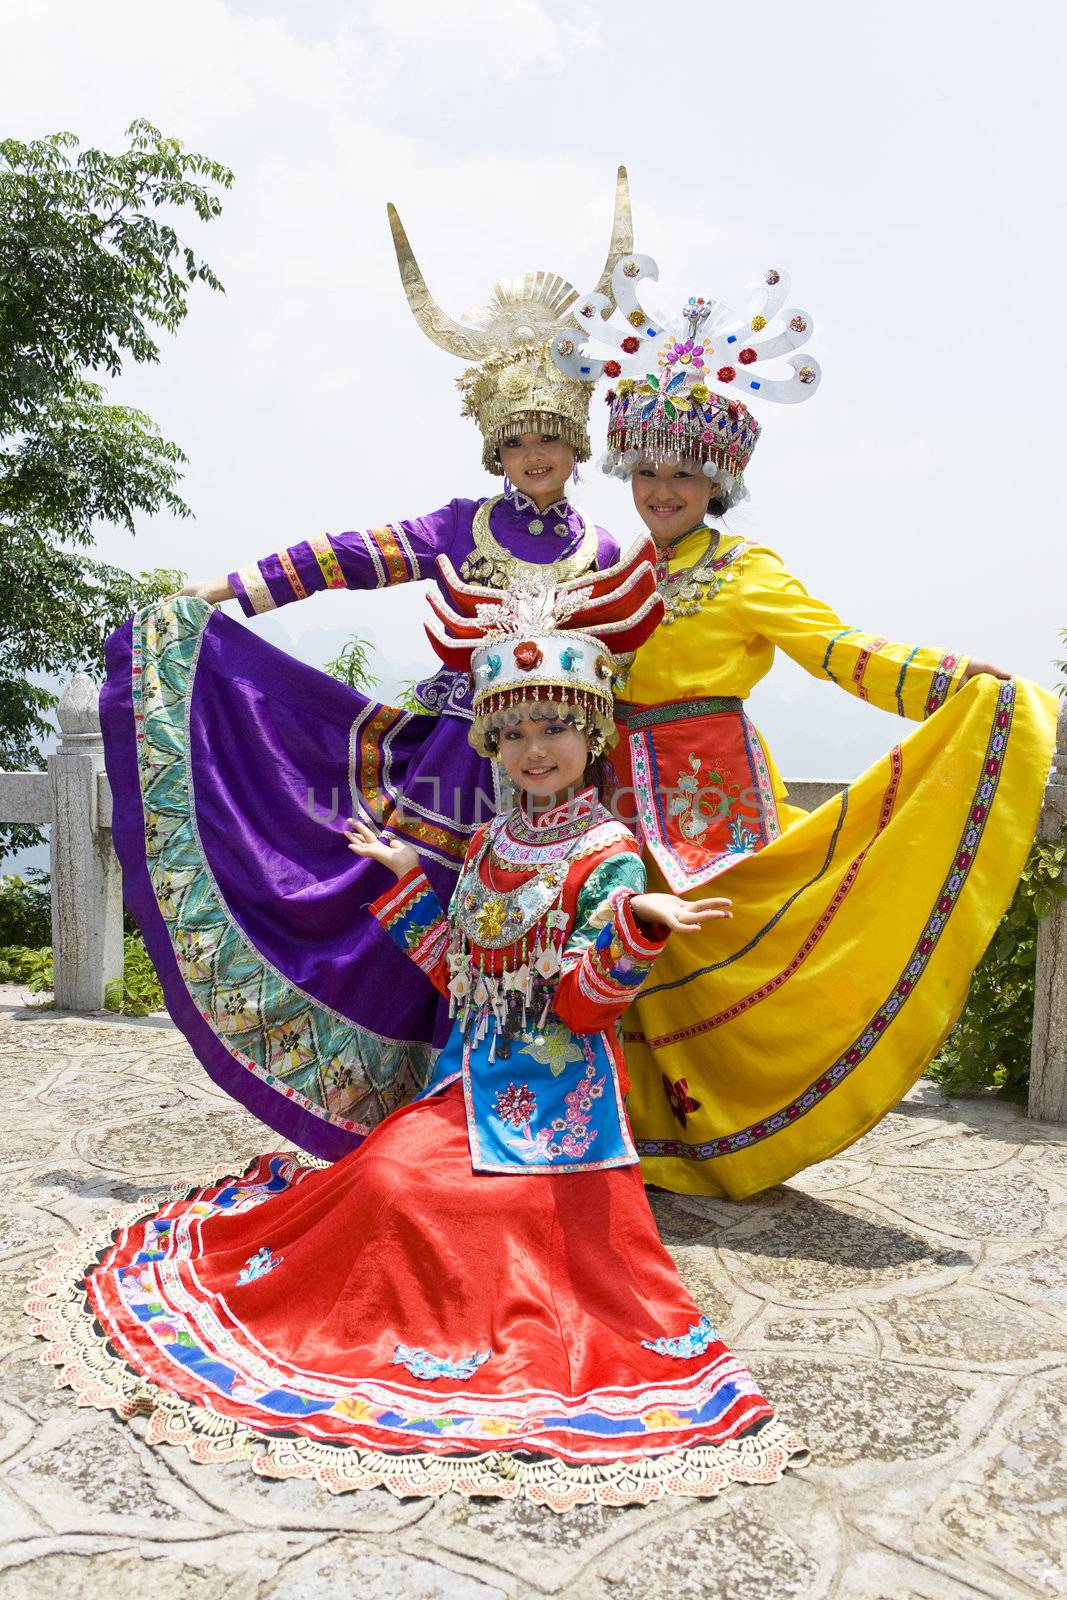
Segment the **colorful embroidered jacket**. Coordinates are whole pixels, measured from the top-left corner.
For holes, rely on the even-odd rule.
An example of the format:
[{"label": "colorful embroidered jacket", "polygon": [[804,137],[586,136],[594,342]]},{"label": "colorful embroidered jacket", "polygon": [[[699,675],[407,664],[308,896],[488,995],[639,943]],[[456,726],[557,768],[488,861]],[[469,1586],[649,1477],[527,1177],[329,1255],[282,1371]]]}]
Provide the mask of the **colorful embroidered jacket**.
[{"label": "colorful embroidered jacket", "polygon": [[[458,498],[426,515],[364,530],[317,535],[229,573],[229,580],[246,616],[265,612],[325,589],[373,589],[414,581],[437,580],[436,558],[446,554],[457,571],[475,554],[474,524],[476,514],[485,501]],[[580,555],[588,524],[565,497],[543,511],[523,492],[510,488],[491,509],[488,526],[493,539],[509,555],[521,561],[547,566]],[[467,676],[442,669],[416,688],[416,696],[425,710],[470,716]],[[573,572],[612,565],[620,555],[618,544],[604,529],[593,526],[588,542],[588,558]],[[482,574],[474,574],[479,581],[493,581]]]},{"label": "colorful embroidered jacket", "polygon": [[[496,818],[475,836],[447,918],[422,870],[414,870],[369,907],[385,930],[444,994],[449,994],[460,949],[476,975],[514,975],[525,970],[531,951],[546,944],[544,902],[551,897],[560,961],[549,1004],[516,1037],[504,1042],[491,1022],[483,1033],[456,1020],[425,1094],[433,1094],[459,1079],[463,1080],[473,1167],[480,1172],[590,1171],[637,1162],[623,1103],[627,1085],[616,1025],[666,941],[666,932],[642,927],[629,909],[632,896],[644,891],[645,875],[633,838],[588,792],[570,804],[554,808],[532,823],[519,809]],[[524,932],[508,943],[468,944],[463,926],[507,933],[499,908],[506,903]]]}]

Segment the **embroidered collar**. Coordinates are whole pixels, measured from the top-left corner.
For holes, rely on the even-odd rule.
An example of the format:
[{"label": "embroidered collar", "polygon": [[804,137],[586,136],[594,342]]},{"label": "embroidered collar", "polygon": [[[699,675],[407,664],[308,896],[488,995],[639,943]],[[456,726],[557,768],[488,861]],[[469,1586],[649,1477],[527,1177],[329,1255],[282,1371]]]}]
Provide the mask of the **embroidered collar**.
[{"label": "embroidered collar", "polygon": [[539,833],[571,823],[578,824],[584,823],[598,807],[598,797],[595,787],[591,786],[576,795],[532,816],[527,815],[525,806],[519,805],[517,817],[512,820],[520,822],[524,831]]},{"label": "embroidered collar", "polygon": [[601,805],[594,788],[588,788],[570,799],[553,806],[531,818],[520,803],[508,813],[497,816],[491,831],[496,842],[507,842],[532,851],[538,860],[548,859],[542,852],[562,850],[564,854],[570,851],[576,842],[602,821],[610,820],[610,815]]},{"label": "embroidered collar", "polygon": [[533,498],[509,482],[503,495],[516,511],[526,514],[533,518],[546,521],[550,519],[565,520],[572,514],[574,509],[566,495],[544,508],[539,508]]}]

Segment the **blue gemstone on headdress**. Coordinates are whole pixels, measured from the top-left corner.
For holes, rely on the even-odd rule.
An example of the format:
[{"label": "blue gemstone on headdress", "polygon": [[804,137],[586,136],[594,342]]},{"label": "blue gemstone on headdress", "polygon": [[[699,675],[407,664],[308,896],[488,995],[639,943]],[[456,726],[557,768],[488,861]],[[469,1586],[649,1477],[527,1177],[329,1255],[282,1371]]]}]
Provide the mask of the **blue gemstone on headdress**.
[{"label": "blue gemstone on headdress", "polygon": [[657,332],[654,328],[650,326],[647,330],[647,337],[657,337]]},{"label": "blue gemstone on headdress", "polygon": [[737,336],[729,335],[726,340],[727,344],[731,344],[737,341]]},{"label": "blue gemstone on headdress", "polygon": [[753,390],[759,390],[761,386],[760,382],[756,381],[750,381],[750,388]]},{"label": "blue gemstone on headdress", "polygon": [[591,369],[587,366],[583,366],[578,370],[584,375],[588,375]]},{"label": "blue gemstone on headdress", "polygon": [[561,665],[565,671],[572,671],[581,658],[580,652],[571,647],[567,647],[560,652],[560,661]]}]

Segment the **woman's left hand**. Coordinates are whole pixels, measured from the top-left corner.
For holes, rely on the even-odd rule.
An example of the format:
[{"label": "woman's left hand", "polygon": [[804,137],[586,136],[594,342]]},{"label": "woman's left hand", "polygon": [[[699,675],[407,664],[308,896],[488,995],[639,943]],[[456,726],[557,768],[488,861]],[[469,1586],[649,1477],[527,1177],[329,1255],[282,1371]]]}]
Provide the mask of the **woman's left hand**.
[{"label": "woman's left hand", "polygon": [[349,817],[349,826],[343,830],[350,850],[360,856],[375,861],[391,870],[399,882],[411,871],[419,867],[419,858],[413,847],[399,840],[381,836],[364,821]]},{"label": "woman's left hand", "polygon": [[1013,674],[989,662],[972,657],[961,678],[961,684],[967,682],[972,678],[984,674],[1003,681],[1013,678]]},{"label": "woman's left hand", "polygon": [[633,895],[629,901],[632,912],[641,922],[663,926],[675,932],[689,933],[698,931],[706,921],[732,917],[732,901],[722,898],[708,898],[697,900],[688,900],[672,894],[655,892]]}]

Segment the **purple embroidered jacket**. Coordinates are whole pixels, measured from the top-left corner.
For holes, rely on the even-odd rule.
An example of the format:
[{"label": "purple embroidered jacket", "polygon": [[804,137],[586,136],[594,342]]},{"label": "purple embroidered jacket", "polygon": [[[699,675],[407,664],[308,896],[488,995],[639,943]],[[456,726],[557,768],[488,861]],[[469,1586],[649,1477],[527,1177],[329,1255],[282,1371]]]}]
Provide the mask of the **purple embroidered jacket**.
[{"label": "purple embroidered jacket", "polygon": [[[473,526],[476,513],[486,501],[457,498],[428,515],[358,531],[317,535],[230,573],[230,583],[246,615],[253,616],[327,588],[368,589],[415,581],[437,579],[436,560],[446,554],[457,572],[475,549]],[[491,510],[489,525],[492,538],[510,554],[523,561],[542,565],[564,560],[579,551],[586,526],[581,515],[565,497],[543,511],[522,492],[510,487]],[[443,669],[416,689],[421,704],[428,710],[470,716],[469,691],[462,675]],[[609,566],[619,558],[619,546],[608,532],[596,527],[595,567]]]}]

